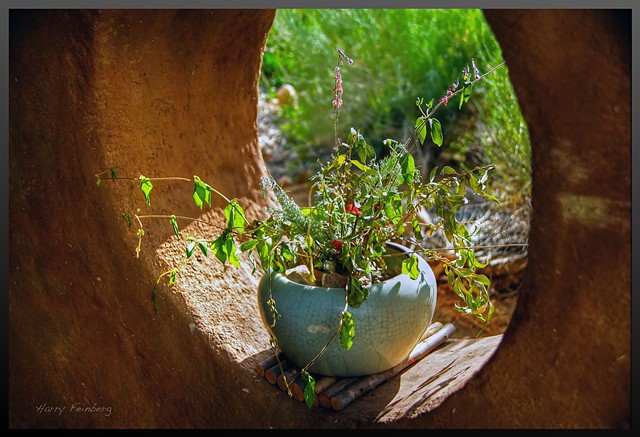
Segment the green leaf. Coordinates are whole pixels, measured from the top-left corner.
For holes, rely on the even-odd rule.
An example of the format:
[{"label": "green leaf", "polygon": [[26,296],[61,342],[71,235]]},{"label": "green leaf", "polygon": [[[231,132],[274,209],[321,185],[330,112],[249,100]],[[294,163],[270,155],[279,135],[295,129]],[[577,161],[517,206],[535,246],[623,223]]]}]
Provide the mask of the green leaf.
[{"label": "green leaf", "polygon": [[306,404],[308,408],[312,408],[315,400],[315,380],[306,370],[302,370],[300,375],[303,380],[304,384],[304,389],[303,394]]},{"label": "green leaf", "polygon": [[360,161],[356,160],[351,160],[351,163],[357,167],[359,169],[364,172],[371,169],[371,168],[361,163]]},{"label": "green leaf", "polygon": [[413,231],[413,232],[418,238],[420,237],[422,232],[421,228],[421,224],[417,217],[415,215],[412,219],[411,223]]},{"label": "green leaf", "polygon": [[383,144],[393,150],[394,150],[398,143],[396,140],[390,139],[385,139],[383,142]]},{"label": "green leaf", "polygon": [[488,303],[489,309],[486,319],[487,321],[490,320],[495,310],[495,306],[494,306],[493,302],[489,301]]},{"label": "green leaf", "polygon": [[309,234],[308,234],[305,239],[305,245],[307,250],[311,250],[313,246],[314,241],[312,236]]},{"label": "green leaf", "polygon": [[204,244],[201,240],[200,242],[199,240],[198,245],[202,252],[205,256],[208,256],[208,248],[206,244]]},{"label": "green leaf", "polygon": [[397,194],[396,196],[387,199],[387,203],[384,206],[385,215],[391,220],[402,217],[402,203],[400,198]]},{"label": "green leaf", "polygon": [[225,246],[226,235],[222,235],[212,242],[210,247],[215,255],[222,264],[225,264],[227,260],[227,254]]},{"label": "green leaf", "polygon": [[413,156],[409,153],[404,153],[400,158],[400,162],[402,170],[404,180],[407,184],[411,184],[414,182],[415,172],[415,164]]},{"label": "green leaf", "polygon": [[169,285],[173,285],[175,283],[177,276],[177,270],[174,269],[170,274],[169,281]]},{"label": "green leaf", "polygon": [[268,243],[264,241],[258,241],[257,246],[256,244],[256,249],[263,265],[268,266],[270,263],[270,248]]},{"label": "green leaf", "polygon": [[[357,278],[353,275],[349,275],[347,286],[348,300],[348,304],[357,309],[368,296],[368,290],[365,289]],[[343,248],[344,251],[344,245]]]},{"label": "green leaf", "polygon": [[153,186],[150,179],[141,175],[139,178],[140,180],[140,184],[143,194],[144,194],[147,205],[150,205],[150,199],[149,194],[153,187]]},{"label": "green leaf", "polygon": [[403,220],[401,220],[402,216],[401,218],[399,215],[398,220],[393,220],[394,223],[395,221],[396,227],[396,233],[398,237],[400,237],[404,236],[405,232],[405,224]]},{"label": "green leaf", "polygon": [[367,158],[366,150],[359,144],[357,144],[355,148],[357,154],[360,161],[365,162],[366,162]]},{"label": "green leaf", "polygon": [[430,175],[430,179],[429,177],[430,183],[434,181],[436,175],[438,170],[438,166],[436,166],[431,170]]},{"label": "green leaf", "polygon": [[449,284],[453,285],[455,278],[453,270],[449,268],[445,265],[445,270],[447,275],[447,279]]},{"label": "green leaf", "polygon": [[490,287],[491,283],[489,279],[484,275],[478,275],[476,278],[477,281],[482,284],[486,286],[486,287]]},{"label": "green leaf", "polygon": [[471,94],[471,86],[466,84],[463,88],[463,90],[460,94],[459,108],[460,110],[463,104],[464,103],[468,101]]},{"label": "green leaf", "polygon": [[417,255],[413,254],[402,262],[402,273],[408,275],[413,280],[417,279],[420,272],[418,264],[418,259]]},{"label": "green leaf", "polygon": [[116,170],[113,166],[110,170],[111,172],[111,177],[113,182],[115,182],[116,176],[117,178]]},{"label": "green leaf", "polygon": [[232,199],[231,201],[224,210],[224,215],[228,222],[228,227],[235,230],[241,235],[244,231],[244,212],[240,205],[238,204],[237,199]]},{"label": "green leaf", "polygon": [[457,175],[457,173],[453,168],[449,166],[444,166],[441,172],[442,175]]},{"label": "green leaf", "polygon": [[176,217],[177,216],[173,215],[171,217],[171,223],[173,227],[174,232],[177,237],[180,238],[179,231],[177,223]]},{"label": "green leaf", "polygon": [[207,184],[201,180],[198,176],[194,175],[194,186],[193,199],[195,203],[198,207],[202,209],[205,202],[211,207],[211,196],[212,188]]},{"label": "green leaf", "polygon": [[281,246],[281,252],[282,256],[285,260],[286,261],[290,261],[293,259],[293,255],[290,248],[288,244],[284,243]]},{"label": "green leaf", "polygon": [[423,118],[422,117],[418,117],[415,123],[415,128],[419,129],[418,130],[417,132],[419,140],[421,144],[424,144],[426,137],[427,130],[426,123],[423,122]]},{"label": "green leaf", "polygon": [[196,242],[191,242],[187,245],[186,250],[186,255],[187,259],[192,255],[196,245]]},{"label": "green leaf", "polygon": [[443,138],[441,125],[438,119],[429,119],[430,128],[430,132],[432,140],[436,145],[440,147],[443,143]]},{"label": "green leaf", "polygon": [[490,200],[498,204],[500,204],[500,200],[495,197],[486,193],[483,193],[483,196],[489,200]]},{"label": "green leaf", "polygon": [[332,163],[325,169],[325,173],[338,168],[342,166],[344,163],[346,159],[346,155],[342,154],[341,154],[334,158],[334,159]]},{"label": "green leaf", "polygon": [[469,184],[473,191],[476,192],[480,189],[479,184],[477,179],[473,173],[469,173]]},{"label": "green leaf", "polygon": [[225,245],[226,253],[230,264],[237,268],[239,267],[239,258],[236,251],[235,242],[233,238],[229,235],[226,240]]},{"label": "green leaf", "polygon": [[357,144],[355,148],[358,156],[361,162],[365,164],[372,159],[375,158],[375,152],[373,148],[362,138]]},{"label": "green leaf", "polygon": [[448,197],[448,201],[449,205],[453,208],[456,208],[460,206],[465,204],[467,201],[466,197],[462,195],[451,195],[449,196]]},{"label": "green leaf", "polygon": [[240,246],[239,249],[241,252],[245,252],[249,250],[251,250],[258,244],[259,240],[255,239],[254,239],[243,242]]},{"label": "green leaf", "polygon": [[96,181],[96,186],[98,186],[98,188],[101,184],[101,180],[99,177]]},{"label": "green leaf", "polygon": [[352,315],[348,311],[344,311],[342,318],[342,325],[340,331],[340,342],[343,349],[348,350],[352,347],[355,335],[355,321]]}]

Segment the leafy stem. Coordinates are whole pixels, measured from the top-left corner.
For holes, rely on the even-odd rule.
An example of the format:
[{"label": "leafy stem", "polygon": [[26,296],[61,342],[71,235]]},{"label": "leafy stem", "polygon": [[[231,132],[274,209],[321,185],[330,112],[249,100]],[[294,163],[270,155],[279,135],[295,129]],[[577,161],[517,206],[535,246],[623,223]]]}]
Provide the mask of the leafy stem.
[{"label": "leafy stem", "polygon": [[[419,104],[419,107],[422,114],[422,121],[418,124],[416,126],[404,143],[409,145],[411,151],[414,146],[413,141],[418,134],[422,129],[426,128],[426,124],[440,107],[446,105],[445,100],[441,100],[432,108],[427,107],[426,113]],[[482,80],[499,68],[507,63],[503,62],[493,67],[477,78],[468,82],[462,87],[453,92],[449,97],[449,100],[456,96],[467,91],[469,89],[476,83]]]}]

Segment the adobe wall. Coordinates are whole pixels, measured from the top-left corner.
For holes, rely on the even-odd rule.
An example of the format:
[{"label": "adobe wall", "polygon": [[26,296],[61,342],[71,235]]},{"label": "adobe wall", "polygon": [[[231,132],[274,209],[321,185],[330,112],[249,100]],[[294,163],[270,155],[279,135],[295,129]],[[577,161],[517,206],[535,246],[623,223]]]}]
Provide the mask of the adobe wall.
[{"label": "adobe wall", "polygon": [[[152,10],[38,11],[12,13],[10,20],[9,112],[9,428],[266,428],[277,397],[254,373],[253,364],[270,345],[254,307],[257,274],[248,269],[223,268],[210,259],[188,269],[173,289],[158,288],[159,314],[154,311],[152,293],[156,276],[179,258],[182,246],[165,223],[148,222],[140,259],[135,259],[136,234],[119,216],[140,206],[140,193],[124,181],[95,183],[95,173],[116,166],[121,176],[199,176],[248,205],[249,215],[261,214],[258,182],[265,169],[257,142],[257,89],[262,51],[275,10]],[[530,130],[533,152],[533,203],[527,283],[500,349],[478,375],[435,410],[384,424],[364,421],[347,413],[308,412],[303,405],[287,398],[277,405],[275,423],[282,428],[344,427],[471,428],[499,427],[546,428],[629,427],[630,423],[631,357],[630,280],[630,15],[605,11],[492,10],[485,13],[504,51],[512,82]],[[220,202],[211,209],[184,208],[193,187],[158,183],[153,190],[151,206],[140,213],[165,213],[179,208],[186,216],[204,218],[210,223],[181,222],[181,228],[193,234],[214,229],[221,221]],[[78,408],[95,406],[103,411],[81,412]]]},{"label": "adobe wall", "polygon": [[631,427],[631,74],[631,13],[622,11],[590,10],[485,10],[485,16],[502,48],[512,83],[530,132],[533,162],[532,217],[530,232],[526,287],[521,291],[509,328],[499,349],[487,366],[461,391],[453,395],[433,413],[404,425],[434,427],[612,428]]}]

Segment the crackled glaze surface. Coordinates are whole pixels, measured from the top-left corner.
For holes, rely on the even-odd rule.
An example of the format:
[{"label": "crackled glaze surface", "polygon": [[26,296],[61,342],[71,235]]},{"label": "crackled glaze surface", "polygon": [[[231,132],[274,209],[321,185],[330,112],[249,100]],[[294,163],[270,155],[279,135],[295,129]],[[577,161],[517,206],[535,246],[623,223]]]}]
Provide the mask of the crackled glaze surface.
[{"label": "crackled glaze surface", "polygon": [[[432,320],[436,303],[437,283],[432,271],[428,264],[420,257],[420,275],[415,281],[402,274],[368,287],[370,296],[359,308],[348,308],[355,320],[355,336],[353,346],[347,351],[341,347],[338,335],[321,358],[309,370],[313,372],[333,376],[354,376],[371,374],[389,369],[407,358]],[[303,367],[322,349],[339,325],[339,316],[345,305],[345,289],[308,286],[290,281],[282,275],[276,273],[263,277],[259,285],[258,296],[261,315],[267,329],[276,337],[283,353],[298,366]],[[269,298],[269,288],[281,316],[272,328],[273,314],[266,303]]]}]

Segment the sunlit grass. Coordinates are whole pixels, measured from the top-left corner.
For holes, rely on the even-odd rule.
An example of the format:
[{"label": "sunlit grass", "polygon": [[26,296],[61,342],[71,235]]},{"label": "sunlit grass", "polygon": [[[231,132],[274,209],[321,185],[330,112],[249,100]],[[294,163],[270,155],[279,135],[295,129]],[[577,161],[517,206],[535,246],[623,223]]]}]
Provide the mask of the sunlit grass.
[{"label": "sunlit grass", "polygon": [[[356,62],[341,69],[344,91],[338,134],[344,135],[351,126],[361,130],[370,144],[379,151],[385,138],[404,139],[411,130],[418,113],[415,103],[417,98],[438,100],[473,57],[482,74],[503,61],[501,50],[481,11],[476,9],[279,9],[269,35],[263,61],[262,84],[272,93],[285,82],[294,86],[298,94],[298,106],[285,110],[281,123],[288,147],[295,147],[297,159],[288,161],[293,171],[304,166],[315,166],[318,159],[326,160],[334,145],[333,92],[333,69],[337,62],[336,46],[341,48]],[[523,192],[527,198],[531,171],[528,131],[510,82],[506,65],[491,75],[474,89],[473,103],[459,112],[457,103],[449,105],[439,113],[445,140],[442,149],[435,150],[425,146],[423,156],[435,156],[443,150],[449,150],[453,156],[463,156],[471,150],[479,150],[483,159],[496,165],[495,181],[510,188],[506,191]],[[428,167],[431,161],[425,160],[423,165]]]}]

